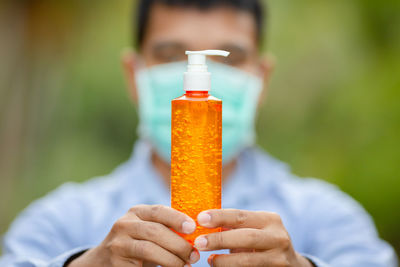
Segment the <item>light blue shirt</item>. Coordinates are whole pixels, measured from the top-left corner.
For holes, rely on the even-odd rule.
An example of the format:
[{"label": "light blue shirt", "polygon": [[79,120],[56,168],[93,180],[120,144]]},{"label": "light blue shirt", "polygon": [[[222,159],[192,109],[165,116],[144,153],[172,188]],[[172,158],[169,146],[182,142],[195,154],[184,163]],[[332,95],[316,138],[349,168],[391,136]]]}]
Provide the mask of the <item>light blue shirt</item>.
[{"label": "light blue shirt", "polygon": [[[222,200],[224,208],[271,211],[280,215],[291,237],[295,250],[313,260],[317,266],[349,266],[366,267],[379,266],[386,267],[397,266],[396,257],[392,248],[378,237],[373,223],[369,215],[355,201],[335,187],[317,179],[303,179],[293,176],[287,166],[256,148],[250,148],[240,154],[236,170],[224,186]],[[37,267],[61,267],[69,257],[83,250],[98,245],[105,237],[116,220],[125,214],[129,208],[138,204],[170,204],[170,195],[158,173],[154,169],[151,162],[151,150],[149,145],[144,142],[137,142],[132,157],[108,176],[93,179],[83,184],[68,183],[41,199],[30,205],[13,223],[4,240],[4,254],[0,260],[0,266]],[[210,254],[201,252],[201,260],[193,266],[208,266],[207,259]]]}]

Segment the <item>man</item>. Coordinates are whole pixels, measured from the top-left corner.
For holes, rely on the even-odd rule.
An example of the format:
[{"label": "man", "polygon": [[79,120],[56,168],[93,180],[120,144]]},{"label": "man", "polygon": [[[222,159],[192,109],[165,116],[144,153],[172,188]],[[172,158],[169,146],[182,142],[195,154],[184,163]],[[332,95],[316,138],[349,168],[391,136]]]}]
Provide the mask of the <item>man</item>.
[{"label": "man", "polygon": [[[262,59],[259,54],[263,17],[261,3],[255,0],[189,0],[143,0],[139,2],[138,31],[138,54],[131,52],[123,54],[123,64],[132,98],[139,106],[141,140],[136,145],[132,157],[109,176],[92,180],[82,185],[67,184],[30,206],[13,224],[5,238],[4,255],[0,261],[0,266],[127,266],[228,266],[396,266],[394,251],[378,237],[371,219],[357,203],[334,187],[313,179],[300,179],[292,176],[286,166],[253,146],[255,109],[240,104],[248,101],[253,108],[260,104],[263,93],[257,85],[261,80],[266,86],[272,67],[268,59]],[[232,116],[224,115],[224,134],[223,206],[230,209],[203,211],[197,218],[198,223],[206,227],[223,227],[230,230],[198,237],[193,247],[171,229],[181,233],[192,233],[196,223],[188,216],[170,208],[168,187],[170,174],[168,132],[168,102],[182,92],[181,77],[184,69],[185,61],[184,50],[223,49],[232,53],[227,61],[209,64],[213,69],[213,92],[220,95]],[[234,88],[226,88],[227,84]]]}]

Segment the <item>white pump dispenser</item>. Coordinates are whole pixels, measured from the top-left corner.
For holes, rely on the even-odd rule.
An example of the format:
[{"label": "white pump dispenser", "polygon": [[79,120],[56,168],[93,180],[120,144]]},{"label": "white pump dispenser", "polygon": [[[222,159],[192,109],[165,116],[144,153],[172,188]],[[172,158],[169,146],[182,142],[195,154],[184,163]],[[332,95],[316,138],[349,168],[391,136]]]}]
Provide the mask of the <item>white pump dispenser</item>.
[{"label": "white pump dispenser", "polygon": [[206,63],[206,56],[211,55],[215,55],[227,57],[231,53],[226,51],[220,50],[205,50],[201,51],[186,51],[186,55],[188,55],[188,71],[184,73],[184,91],[210,91],[211,87],[211,75],[208,71]]}]

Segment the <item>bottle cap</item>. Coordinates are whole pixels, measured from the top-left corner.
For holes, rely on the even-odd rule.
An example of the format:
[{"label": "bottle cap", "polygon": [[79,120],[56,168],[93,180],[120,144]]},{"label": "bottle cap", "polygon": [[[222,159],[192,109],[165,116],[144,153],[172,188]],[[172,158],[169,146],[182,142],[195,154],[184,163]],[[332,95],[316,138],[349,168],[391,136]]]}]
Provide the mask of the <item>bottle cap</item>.
[{"label": "bottle cap", "polygon": [[184,91],[210,91],[211,87],[211,75],[208,71],[206,63],[206,56],[215,55],[227,57],[231,53],[226,51],[220,50],[205,50],[201,51],[186,51],[186,55],[188,55],[188,70],[184,74]]}]

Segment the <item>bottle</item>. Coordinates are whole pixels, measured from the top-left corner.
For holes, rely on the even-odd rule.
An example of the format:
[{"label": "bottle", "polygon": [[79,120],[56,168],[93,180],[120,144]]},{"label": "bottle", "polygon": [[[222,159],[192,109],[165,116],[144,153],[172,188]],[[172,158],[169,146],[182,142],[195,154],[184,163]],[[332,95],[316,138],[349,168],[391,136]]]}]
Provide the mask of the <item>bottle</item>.
[{"label": "bottle", "polygon": [[[222,101],[210,95],[211,83],[211,75],[208,71],[206,63],[206,55],[228,56],[229,52],[218,50],[205,50],[203,51],[186,51],[188,58],[188,70],[184,74],[184,86],[185,94],[172,101],[171,136],[171,207],[188,215],[197,222],[197,216],[201,211],[221,208],[221,182],[222,160]],[[197,225],[195,233],[187,235],[181,234],[187,241],[193,244],[196,237],[200,235],[219,231],[222,229],[208,229]]]}]

